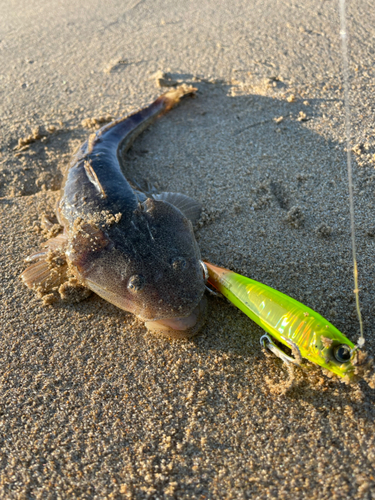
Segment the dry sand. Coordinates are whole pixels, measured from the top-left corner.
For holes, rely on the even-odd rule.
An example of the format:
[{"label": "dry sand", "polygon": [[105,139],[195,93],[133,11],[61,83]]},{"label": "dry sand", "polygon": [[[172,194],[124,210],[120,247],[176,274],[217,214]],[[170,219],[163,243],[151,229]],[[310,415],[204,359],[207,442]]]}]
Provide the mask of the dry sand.
[{"label": "dry sand", "polygon": [[[287,371],[278,359],[264,356],[259,346],[260,328],[223,300],[209,296],[209,319],[200,336],[190,342],[170,341],[150,335],[137,319],[94,296],[78,304],[57,303],[46,308],[19,280],[24,258],[44,241],[39,229],[42,213],[53,214],[63,170],[76,146],[83,141],[96,121],[139,109],[163,91],[155,85],[155,71],[167,72],[167,79],[193,82],[200,94],[163,118],[137,141],[127,159],[129,171],[142,183],[149,181],[164,190],[183,192],[202,201],[205,214],[197,235],[204,258],[262,281],[298,299],[323,314],[354,341],[359,336],[353,296],[344,137],[338,14],[335,1],[195,1],[35,1],[2,2],[0,21],[0,108],[2,141],[0,155],[1,258],[0,497],[6,499],[104,498],[253,499],[375,499],[375,393],[365,381],[351,387],[330,379],[308,363],[297,370],[294,388],[283,394]],[[350,6],[352,102],[355,152],[354,179],[361,296],[369,354],[375,355],[373,318],[375,222],[374,191],[375,140],[374,129],[374,49],[375,11],[370,0],[354,0]]]}]

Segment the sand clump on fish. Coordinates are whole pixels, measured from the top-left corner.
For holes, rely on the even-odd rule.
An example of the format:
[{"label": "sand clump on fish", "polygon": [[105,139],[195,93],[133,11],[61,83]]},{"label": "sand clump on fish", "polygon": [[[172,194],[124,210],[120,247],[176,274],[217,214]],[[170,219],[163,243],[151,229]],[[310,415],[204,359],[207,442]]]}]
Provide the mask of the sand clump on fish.
[{"label": "sand clump on fish", "polygon": [[198,202],[180,193],[147,194],[126,179],[121,169],[125,154],[140,133],[179,102],[182,97],[195,95],[196,88],[183,85],[162,95],[147,107],[127,117],[113,121],[89,136],[88,140],[78,149],[66,172],[55,214],[62,231],[56,230],[57,225],[51,223],[51,237],[43,244],[42,249],[26,259],[31,265],[22,273],[21,278],[27,286],[37,291],[46,304],[53,303],[58,295],[64,300],[78,301],[93,292],[122,309],[131,312],[144,321],[148,329],[173,338],[185,338],[196,335],[204,323],[206,314],[205,283],[206,273],[193,232],[193,224],[198,220],[201,208]]}]

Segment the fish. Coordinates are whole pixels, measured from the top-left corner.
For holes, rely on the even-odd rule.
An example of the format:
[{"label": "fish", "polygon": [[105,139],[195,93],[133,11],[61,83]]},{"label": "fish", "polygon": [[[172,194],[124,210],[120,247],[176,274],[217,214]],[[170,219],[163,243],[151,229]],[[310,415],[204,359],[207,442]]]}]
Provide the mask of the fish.
[{"label": "fish", "polygon": [[[296,300],[268,286],[224,268],[219,267],[205,261],[208,272],[208,283],[242,311],[270,335],[263,335],[261,339],[262,347],[267,348],[287,363],[301,364],[303,358],[318,365],[331,374],[337,375],[346,382],[355,380],[358,370],[358,365],[365,364],[366,356],[359,354],[357,347],[340,331],[320,314]],[[291,356],[276,345],[274,339],[291,350]]]},{"label": "fish", "polygon": [[184,194],[167,192],[152,194],[143,191],[123,174],[126,153],[137,136],[176,105],[183,97],[194,96],[197,89],[183,85],[165,93],[148,106],[135,113],[107,124],[94,133],[79,147],[65,173],[60,196],[56,209],[56,216],[63,229],[61,233],[45,242],[41,250],[26,259],[31,265],[21,274],[21,278],[28,287],[43,293],[53,290],[62,293],[68,282],[88,289],[121,309],[132,313],[144,322],[148,330],[173,338],[188,338],[197,334],[202,327],[206,318],[207,304],[205,296],[205,271],[192,226],[200,216],[201,204]]}]

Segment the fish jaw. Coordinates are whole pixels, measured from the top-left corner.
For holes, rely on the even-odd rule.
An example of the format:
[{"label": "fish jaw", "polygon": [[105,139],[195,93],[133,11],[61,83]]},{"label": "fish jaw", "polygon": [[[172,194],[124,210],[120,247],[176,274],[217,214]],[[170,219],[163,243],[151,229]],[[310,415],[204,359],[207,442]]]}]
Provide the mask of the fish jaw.
[{"label": "fish jaw", "polygon": [[124,300],[124,298],[100,287],[94,282],[86,280],[86,286],[100,296],[109,302],[126,311],[131,312],[137,316],[140,320],[145,322],[145,326],[150,332],[159,334],[166,337],[176,339],[186,339],[197,335],[205,323],[207,312],[207,300],[204,295],[198,304],[189,315],[181,317],[171,317],[163,319],[150,320],[137,315],[137,311],[130,300]]},{"label": "fish jaw", "polygon": [[186,339],[194,336],[198,333],[205,323],[207,311],[207,300],[205,296],[203,296],[197,307],[192,312],[189,316],[182,317],[170,318],[164,320],[150,321],[145,321],[145,326],[149,331],[163,335],[163,336],[175,339]]}]

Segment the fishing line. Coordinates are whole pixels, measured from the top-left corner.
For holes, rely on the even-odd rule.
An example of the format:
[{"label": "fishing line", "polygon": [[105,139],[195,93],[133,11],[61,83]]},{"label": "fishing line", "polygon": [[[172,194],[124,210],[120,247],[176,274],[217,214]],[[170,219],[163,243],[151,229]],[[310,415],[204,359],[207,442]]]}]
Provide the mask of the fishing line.
[{"label": "fishing line", "polygon": [[364,346],[365,341],[363,331],[363,325],[359,299],[358,272],[356,253],[355,228],[353,193],[352,168],[351,151],[351,119],[349,93],[349,75],[348,54],[347,43],[348,37],[346,23],[346,9],[345,0],[339,0],[340,22],[340,31],[343,66],[343,78],[344,96],[345,118],[346,143],[347,155],[347,166],[349,190],[350,215],[351,231],[351,241],[353,261],[354,289],[356,307],[360,328],[360,336],[356,345],[360,348]]}]

